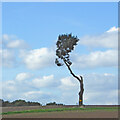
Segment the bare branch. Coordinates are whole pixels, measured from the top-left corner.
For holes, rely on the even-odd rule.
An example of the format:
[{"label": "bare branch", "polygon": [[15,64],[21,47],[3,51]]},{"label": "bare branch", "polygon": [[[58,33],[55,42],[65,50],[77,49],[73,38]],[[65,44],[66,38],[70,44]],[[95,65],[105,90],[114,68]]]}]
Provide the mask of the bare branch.
[{"label": "bare branch", "polygon": [[68,68],[68,69],[73,76],[74,77],[81,82],[80,78],[73,73],[69,65],[66,63],[65,59],[63,59],[64,62]]}]

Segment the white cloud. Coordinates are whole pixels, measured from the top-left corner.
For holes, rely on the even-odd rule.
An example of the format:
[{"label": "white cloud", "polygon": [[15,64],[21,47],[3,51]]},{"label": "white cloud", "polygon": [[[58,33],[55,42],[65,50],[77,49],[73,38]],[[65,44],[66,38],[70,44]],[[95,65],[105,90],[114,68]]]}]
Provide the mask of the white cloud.
[{"label": "white cloud", "polygon": [[[85,89],[84,98],[85,101],[84,101],[87,105],[87,103],[94,104],[102,104],[106,105],[111,104],[117,104],[118,102],[118,80],[117,75],[106,73],[102,74],[98,74],[94,73],[93,74],[89,74],[84,76],[84,85]],[[97,97],[97,102],[96,100]]]},{"label": "white cloud", "polygon": [[[105,91],[103,90],[107,91],[117,89],[118,85],[118,80],[117,75],[106,73],[102,74],[92,73],[93,74],[89,74],[84,76],[84,80],[86,87],[92,91],[97,91],[95,90],[101,91]],[[89,87],[92,86],[91,88]]]},{"label": "white cloud", "polygon": [[1,64],[0,65],[1,67],[2,65],[6,67],[11,67],[15,65],[16,61],[15,54],[14,56],[14,51],[6,49],[2,49],[1,51],[0,49],[0,57],[3,59],[0,59],[0,63],[3,63]]},{"label": "white cloud", "polygon": [[[86,92],[84,96],[84,103],[87,104],[89,103],[95,105],[117,105],[118,103],[118,91],[116,90],[111,90],[107,91],[103,90],[105,91],[89,91],[88,93]],[[97,97],[97,101],[96,99]]]},{"label": "white cloud", "polygon": [[33,75],[29,73],[21,73],[17,74],[15,79],[19,81],[21,81],[31,78]]},{"label": "white cloud", "polygon": [[[33,80],[28,80],[19,82],[15,79],[16,80],[11,80],[4,82],[3,83],[3,88],[2,86],[3,92],[3,98],[4,100],[8,100],[23,99],[31,101],[39,101],[40,103],[44,103],[44,104],[51,101],[55,101],[60,103],[69,104],[76,104],[78,101],[78,96],[80,84],[79,83],[76,79],[71,76],[72,77],[67,77],[56,80],[59,81],[59,84],[54,81],[56,81],[53,75],[48,75],[50,76],[45,76],[41,77],[41,79],[34,78]],[[107,73],[101,74],[94,73],[92,74],[88,74],[83,76],[84,78],[84,89],[85,87],[84,96],[84,103],[87,104],[117,104],[117,96],[118,98],[117,89],[118,83],[117,79],[117,75]],[[96,99],[97,97],[97,101]]]},{"label": "white cloud", "polygon": [[53,50],[52,49],[44,48],[39,48],[41,49],[36,49],[28,51],[21,51],[20,56],[23,60],[23,63],[28,67],[26,68],[33,69],[38,69],[50,66],[54,64],[55,55]]},{"label": "white cloud", "polygon": [[2,82],[2,98],[6,100],[12,100],[10,99],[14,98],[15,94],[17,94],[16,91],[17,86],[16,85],[15,81],[11,80],[6,81]]},{"label": "white cloud", "polygon": [[23,93],[23,97],[27,98],[28,99],[34,98],[34,97],[43,95],[43,92],[41,91],[30,91]]},{"label": "white cloud", "polygon": [[3,41],[9,41],[10,37],[6,34],[3,34],[2,39],[3,37]]},{"label": "white cloud", "polygon": [[4,82],[4,86],[2,87],[6,87],[4,88],[10,91],[8,92],[14,91],[16,89],[15,82],[13,80],[9,80],[9,81]]},{"label": "white cloud", "polygon": [[49,86],[49,87],[54,84],[55,84],[54,80],[54,76],[52,75],[48,76],[44,76],[41,78],[36,78],[32,80],[31,84],[35,87],[40,88],[41,87],[45,87]]},{"label": "white cloud", "polygon": [[116,28],[115,26],[111,28],[107,31],[108,33],[113,32],[118,32],[119,28]]},{"label": "white cloud", "polygon": [[73,66],[74,66],[81,69],[82,68],[88,68],[103,67],[110,67],[117,66],[118,64],[118,51],[116,50],[109,50],[105,51],[101,51],[91,52],[91,53],[87,55],[83,55],[81,56],[77,55],[73,56]]},{"label": "white cloud", "polygon": [[[3,37],[3,43],[2,41],[3,46],[3,50],[0,50],[0,55],[3,59],[3,64],[0,64],[6,67],[15,67],[13,66],[18,65],[22,63],[24,63],[25,66],[29,69],[39,69],[50,66],[54,65],[55,53],[56,52],[52,49],[46,48],[35,49],[31,50],[27,50],[28,46],[25,42],[24,40],[19,39],[15,36],[14,35],[10,35],[4,34]],[[19,64],[17,63],[19,62]]]},{"label": "white cloud", "polygon": [[2,38],[2,42],[3,46],[7,49],[9,48],[13,48],[14,49],[15,48],[20,49],[24,49],[28,47],[27,43],[23,40],[19,39],[14,35],[3,34]]},{"label": "white cloud", "polygon": [[7,48],[18,48],[19,49],[20,48],[25,49],[23,48],[27,48],[28,45],[26,44],[24,40],[11,40],[13,41],[9,41],[7,45]]},{"label": "white cloud", "polygon": [[49,102],[51,102],[53,95],[53,93],[41,91],[37,91],[33,90],[35,91],[30,91],[23,93],[23,96],[22,94],[21,99],[24,99],[28,101],[35,101],[33,102],[37,101],[43,104],[45,104]]},{"label": "white cloud", "polygon": [[[13,80],[3,81],[2,86],[3,98],[4,100],[8,100],[12,101],[10,100],[21,99],[37,101],[41,102],[42,101],[44,103],[48,101],[46,100],[51,100],[56,93],[55,89],[56,89],[59,84],[54,78],[54,75],[45,76],[41,77],[42,78],[36,77],[32,78],[33,76],[33,74],[31,78],[30,78],[31,74],[29,73],[21,73],[17,74],[15,79]],[[29,76],[29,80],[28,78]],[[50,92],[51,91],[53,92]]]},{"label": "white cloud", "polygon": [[88,36],[90,35],[82,37],[80,40],[80,44],[83,45],[90,47],[96,47],[100,48],[98,47],[109,48],[117,48],[118,46],[118,31],[117,33],[118,29],[119,28],[113,27],[106,32],[100,35],[92,36]]},{"label": "white cloud", "polygon": [[58,87],[64,90],[66,90],[75,89],[79,83],[76,79],[74,79],[71,77],[67,77],[63,78],[59,81],[61,81],[61,85]]},{"label": "white cloud", "polygon": [[11,67],[16,67],[14,66],[18,65],[18,51],[22,49],[26,49],[28,46],[25,42],[24,40],[21,40],[17,38],[17,37],[13,35],[3,34],[2,39],[2,43],[1,41],[3,49],[0,49],[0,57],[3,59],[0,59],[1,60],[0,62],[0,66]]},{"label": "white cloud", "polygon": [[[112,74],[108,73],[101,74],[93,73],[92,74],[88,74],[83,76],[84,80],[83,79],[84,85],[84,96],[83,94],[84,99],[84,103],[87,104],[105,104],[103,105],[110,104],[117,104],[118,102],[118,98],[117,100],[118,94],[118,89],[117,91],[118,85],[118,80],[117,75]],[[61,79],[61,83],[60,87],[59,87],[62,92],[62,95],[60,99],[62,99],[62,103],[63,102],[67,104],[76,104],[78,101],[78,96],[80,84],[79,83],[76,79],[72,77],[67,77],[69,78],[65,78]],[[69,81],[68,83],[67,85],[67,81]],[[96,99],[97,97],[97,101]]]},{"label": "white cloud", "polygon": [[[98,50],[90,53],[89,54],[85,54],[80,56],[81,55],[77,55],[77,54],[72,56],[73,60],[73,66],[74,66],[81,69],[84,68],[88,69],[89,68],[106,67],[110,67],[117,66],[118,64],[118,49],[117,51],[118,43],[118,28],[114,27],[111,28],[104,33],[100,35],[92,36],[85,36],[82,38],[81,38],[79,43],[82,45],[84,45],[88,47],[89,48],[95,48],[93,47],[99,48],[99,52]],[[107,48],[104,50],[100,48],[102,48]]]},{"label": "white cloud", "polygon": [[[83,76],[84,87],[86,88],[85,92],[86,90],[89,91],[105,91],[105,90],[107,91],[117,89],[118,85],[118,80],[117,75],[112,74],[108,73],[99,74],[97,73],[93,73],[84,75]],[[71,76],[72,77],[67,77],[60,79],[61,83],[62,84],[58,87],[64,91],[67,90],[77,90],[79,89],[79,85],[80,85],[78,80],[75,78]]]},{"label": "white cloud", "polygon": [[43,94],[43,92],[39,91],[28,91],[30,92],[25,92],[24,94],[25,96],[29,96],[36,93],[39,94]]},{"label": "white cloud", "polygon": [[4,34],[3,37],[3,43],[2,41],[3,47],[5,49],[1,50],[0,51],[0,55],[3,59],[3,63],[2,65],[6,67],[11,67],[16,66],[14,65],[18,63],[19,56],[21,58],[22,62],[20,61],[21,64],[23,62],[25,66],[29,69],[40,69],[45,67],[52,66],[54,63],[55,55],[55,51],[53,49],[45,48],[35,49],[31,50],[27,50],[28,46],[25,42],[26,41],[17,38],[16,36]]}]

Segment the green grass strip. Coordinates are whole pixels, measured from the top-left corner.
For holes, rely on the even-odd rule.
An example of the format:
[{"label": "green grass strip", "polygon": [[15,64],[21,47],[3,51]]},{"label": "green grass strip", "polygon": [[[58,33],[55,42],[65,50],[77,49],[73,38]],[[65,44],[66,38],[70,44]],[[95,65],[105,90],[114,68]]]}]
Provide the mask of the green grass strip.
[{"label": "green grass strip", "polygon": [[118,110],[118,107],[101,107],[89,108],[85,108],[74,107],[70,108],[56,108],[42,109],[37,109],[29,110],[17,111],[3,112],[2,115],[16,114],[27,113],[32,113],[45,112],[55,112],[68,111],[80,110],[83,111],[88,111],[101,110],[110,110],[115,111],[113,110]]}]

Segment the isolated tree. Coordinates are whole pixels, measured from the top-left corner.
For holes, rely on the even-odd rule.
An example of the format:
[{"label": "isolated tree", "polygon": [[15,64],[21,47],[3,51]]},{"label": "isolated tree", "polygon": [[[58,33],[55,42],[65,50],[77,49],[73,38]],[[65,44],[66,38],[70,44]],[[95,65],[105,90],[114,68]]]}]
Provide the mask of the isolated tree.
[{"label": "isolated tree", "polygon": [[72,76],[78,80],[80,84],[79,100],[79,104],[80,106],[83,105],[83,94],[84,90],[83,85],[83,78],[84,77],[80,76],[79,77],[75,75],[71,69],[72,62],[71,62],[69,53],[73,50],[74,50],[74,47],[78,44],[76,43],[80,40],[76,37],[78,36],[72,36],[72,34],[61,34],[63,35],[59,35],[58,38],[58,39],[56,43],[57,47],[56,54],[57,58],[55,59],[55,63],[59,66],[63,66],[65,64],[70,72]]}]

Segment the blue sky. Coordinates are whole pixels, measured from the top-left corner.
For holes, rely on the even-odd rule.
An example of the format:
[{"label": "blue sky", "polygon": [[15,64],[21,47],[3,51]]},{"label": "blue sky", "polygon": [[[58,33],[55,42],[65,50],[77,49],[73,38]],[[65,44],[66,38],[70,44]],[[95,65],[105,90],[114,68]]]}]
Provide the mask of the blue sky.
[{"label": "blue sky", "polygon": [[[7,86],[3,90],[3,99],[11,101],[17,99],[22,99],[34,101],[38,101],[44,104],[51,101],[61,102],[65,104],[76,104],[78,101],[79,84],[77,82],[69,73],[69,72],[65,66],[61,67],[58,67],[54,64],[56,43],[58,35],[66,33],[72,33],[73,35],[77,35],[80,41],[73,52],[71,54],[71,58],[73,63],[72,68],[74,72],[78,75],[84,75],[85,91],[84,97],[85,104],[117,104],[117,41],[118,19],[118,4],[114,2],[108,3],[82,3],[78,2],[74,3],[67,2],[55,3],[42,3],[40,2],[36,3],[32,2],[26,3],[16,3],[12,2],[10,3],[3,3],[2,8],[2,18],[3,48],[3,65],[3,86]],[[20,92],[20,85],[23,88]],[[104,92],[104,96],[102,99],[101,97]],[[96,101],[96,97],[100,99]],[[109,92],[112,95],[108,95]]]}]

